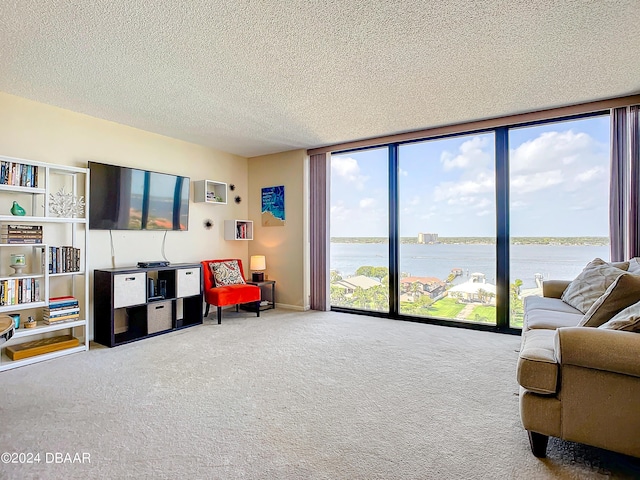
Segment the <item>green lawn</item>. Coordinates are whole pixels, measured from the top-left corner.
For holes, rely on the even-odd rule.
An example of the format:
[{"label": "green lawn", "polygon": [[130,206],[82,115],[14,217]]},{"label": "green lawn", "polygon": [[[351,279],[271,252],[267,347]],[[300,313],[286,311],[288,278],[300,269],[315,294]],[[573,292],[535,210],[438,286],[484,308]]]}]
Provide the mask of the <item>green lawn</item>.
[{"label": "green lawn", "polygon": [[462,303],[458,303],[457,299],[446,297],[431,305],[428,309],[428,314],[431,316],[445,318],[454,318],[461,312],[466,305]]},{"label": "green lawn", "polygon": [[467,319],[473,321],[478,322],[496,324],[496,307],[488,305],[479,305],[473,309],[470,315]]}]

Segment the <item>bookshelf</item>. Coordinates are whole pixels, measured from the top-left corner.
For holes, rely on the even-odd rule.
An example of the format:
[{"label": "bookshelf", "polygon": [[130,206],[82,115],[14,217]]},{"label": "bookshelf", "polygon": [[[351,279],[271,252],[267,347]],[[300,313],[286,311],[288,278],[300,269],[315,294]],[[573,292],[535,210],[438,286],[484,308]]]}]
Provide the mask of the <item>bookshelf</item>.
[{"label": "bookshelf", "polygon": [[112,347],[181,329],[203,324],[202,264],[173,264],[163,267],[137,268],[133,267],[98,269],[94,270],[94,329],[95,341],[105,346]]},{"label": "bookshelf", "polygon": [[224,236],[225,240],[253,240],[253,221],[247,220],[224,220]]},{"label": "bookshelf", "polygon": [[[59,165],[4,156],[0,156],[0,315],[20,316],[19,328],[15,330],[12,338],[0,345],[0,371],[6,370],[74,353],[88,350],[88,276],[86,272],[88,237],[87,223],[89,180],[89,169]],[[64,318],[51,315],[57,306],[49,303],[51,298],[67,298],[74,312]],[[41,344],[34,351],[38,354],[18,355],[12,352],[32,344]],[[25,215],[11,214],[15,202],[20,205]],[[30,317],[36,322],[33,328],[24,328]],[[55,347],[55,338],[62,340]]]},{"label": "bookshelf", "polygon": [[193,182],[194,186],[194,202],[200,202],[212,204],[227,204],[227,183],[210,180],[201,180]]}]

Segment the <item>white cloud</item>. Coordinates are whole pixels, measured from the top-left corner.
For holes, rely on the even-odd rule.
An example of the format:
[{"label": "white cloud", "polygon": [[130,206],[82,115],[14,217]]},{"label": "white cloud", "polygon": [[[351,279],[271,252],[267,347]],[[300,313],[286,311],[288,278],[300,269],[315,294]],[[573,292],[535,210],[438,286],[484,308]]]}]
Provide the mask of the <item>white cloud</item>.
[{"label": "white cloud", "polygon": [[402,176],[408,176],[408,171],[404,170],[401,167],[399,170],[399,175]]},{"label": "white cloud", "polygon": [[486,198],[480,198],[473,206],[473,208],[478,209],[483,209],[490,206],[493,206],[494,202],[491,200],[485,197]]},{"label": "white cloud", "polygon": [[571,130],[561,132],[557,131],[545,132],[533,139],[525,142],[510,151],[510,173],[539,172],[556,168],[560,165],[574,165],[579,166],[592,165],[594,161],[594,154],[599,146],[595,140],[587,134],[582,132],[575,133]]},{"label": "white cloud", "polygon": [[416,195],[416,196],[411,197],[406,203],[409,205],[414,206],[416,206],[420,204],[420,197]]},{"label": "white cloud", "polygon": [[372,207],[376,205],[376,200],[373,198],[364,198],[359,201],[359,204],[360,208],[368,208]]},{"label": "white cloud", "polygon": [[490,159],[489,153],[482,149],[488,145],[490,137],[484,136],[482,137],[475,137],[464,142],[459,148],[459,153],[456,155],[447,151],[443,151],[441,155],[440,160],[443,165],[444,170],[447,171],[457,168],[465,169],[470,166],[480,166],[484,167]]},{"label": "white cloud", "polygon": [[606,174],[605,169],[601,167],[594,167],[577,175],[576,177],[576,181],[585,183],[593,180],[600,179]]},{"label": "white cloud", "polygon": [[330,210],[330,215],[333,220],[347,220],[350,216],[350,209],[346,208],[342,201],[337,203],[338,204],[331,205]]},{"label": "white cloud", "polygon": [[494,189],[494,178],[492,173],[486,172],[478,173],[476,180],[462,180],[458,182],[444,182],[435,187],[433,196],[435,201],[441,201],[465,197],[476,194],[493,193]]},{"label": "white cloud", "polygon": [[516,193],[529,193],[537,191],[556,185],[563,183],[563,173],[559,170],[551,170],[553,171],[543,172],[527,175],[519,175],[511,178],[511,192]]},{"label": "white cloud", "polygon": [[366,181],[368,180],[368,176],[362,175],[357,160],[351,157],[333,156],[331,158],[331,165],[332,175],[336,175],[343,178],[349,183],[353,183],[356,189],[362,190]]}]

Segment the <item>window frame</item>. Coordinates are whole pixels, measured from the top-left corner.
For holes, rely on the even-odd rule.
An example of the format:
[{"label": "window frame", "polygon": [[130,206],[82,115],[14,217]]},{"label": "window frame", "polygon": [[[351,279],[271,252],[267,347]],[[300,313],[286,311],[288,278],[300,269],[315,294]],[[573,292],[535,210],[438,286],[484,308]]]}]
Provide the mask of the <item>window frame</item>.
[{"label": "window frame", "polygon": [[[330,156],[345,154],[372,149],[387,148],[388,154],[388,171],[389,186],[388,190],[389,246],[389,312],[368,311],[355,308],[330,306],[331,311],[366,315],[406,321],[521,335],[521,328],[511,327],[509,323],[510,247],[510,213],[509,140],[509,130],[604,116],[611,116],[610,109],[574,114],[531,121],[517,122],[505,125],[409,139],[404,141],[385,143],[376,143],[372,141],[371,145],[332,151],[328,152]],[[399,313],[399,256],[400,252],[399,221],[399,199],[398,150],[400,146],[413,143],[481,134],[494,133],[495,149],[496,241],[496,324],[492,325],[429,317],[416,316]]]}]

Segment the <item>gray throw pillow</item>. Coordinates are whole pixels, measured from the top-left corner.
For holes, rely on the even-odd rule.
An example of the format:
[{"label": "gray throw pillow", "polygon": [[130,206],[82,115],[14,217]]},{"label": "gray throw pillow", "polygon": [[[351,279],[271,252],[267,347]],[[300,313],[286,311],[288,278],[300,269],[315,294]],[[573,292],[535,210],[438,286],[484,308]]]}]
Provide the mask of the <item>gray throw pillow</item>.
[{"label": "gray throw pillow", "polygon": [[638,257],[633,257],[629,262],[629,264],[628,271],[633,274],[640,275],[640,258]]},{"label": "gray throw pillow", "polygon": [[640,301],[640,276],[628,273],[624,273],[615,279],[613,283],[609,286],[603,295],[596,300],[586,313],[578,326],[597,327],[607,322],[621,311],[634,304]]},{"label": "gray throw pillow", "polygon": [[610,285],[625,271],[611,265],[600,258],[596,258],[588,264],[583,270],[568,286],[563,293],[561,299],[566,303],[572,306],[583,313],[586,313],[591,307],[605,292]]}]

